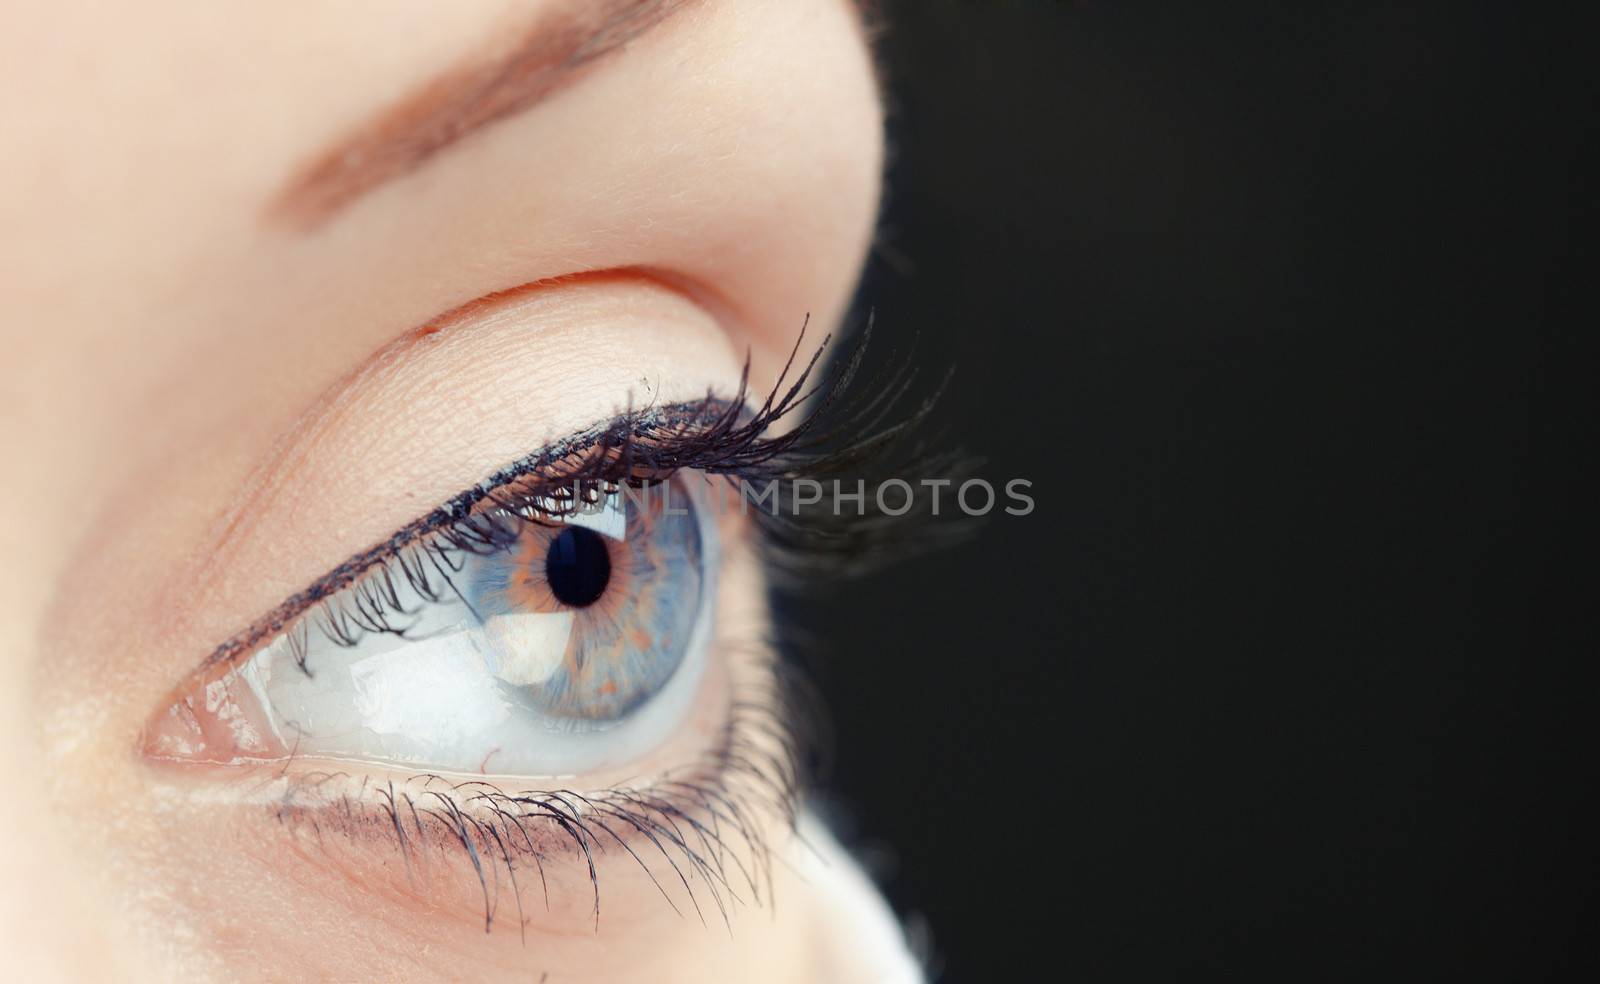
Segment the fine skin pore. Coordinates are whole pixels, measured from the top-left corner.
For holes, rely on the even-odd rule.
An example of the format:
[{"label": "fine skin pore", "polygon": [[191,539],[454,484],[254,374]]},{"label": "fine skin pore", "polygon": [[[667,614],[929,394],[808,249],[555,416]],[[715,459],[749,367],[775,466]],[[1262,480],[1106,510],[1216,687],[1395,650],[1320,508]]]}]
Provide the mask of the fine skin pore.
[{"label": "fine skin pore", "polygon": [[[144,722],[214,647],[294,591],[510,460],[643,400],[680,401],[735,389],[748,350],[755,393],[771,385],[804,319],[830,330],[842,320],[873,228],[882,162],[880,107],[856,9],[846,0],[690,0],[624,25],[607,50],[527,100],[361,179],[304,191],[322,162],[384,113],[542,24],[583,23],[578,0],[456,3],[389,0],[327,4],[11,4],[0,17],[0,192],[4,367],[0,372],[0,428],[7,465],[1,491],[0,762],[12,796],[0,822],[0,937],[17,980],[179,980],[183,979],[882,980],[880,906],[842,858],[822,862],[766,815],[776,901],[700,920],[674,912],[640,870],[611,865],[603,922],[567,919],[560,884],[549,921],[484,929],[476,882],[441,873],[425,893],[394,877],[398,860],[352,838],[324,851],[245,804],[245,787],[202,770],[165,768],[141,755]],[[760,622],[760,574],[737,555],[723,574],[724,608]]]}]

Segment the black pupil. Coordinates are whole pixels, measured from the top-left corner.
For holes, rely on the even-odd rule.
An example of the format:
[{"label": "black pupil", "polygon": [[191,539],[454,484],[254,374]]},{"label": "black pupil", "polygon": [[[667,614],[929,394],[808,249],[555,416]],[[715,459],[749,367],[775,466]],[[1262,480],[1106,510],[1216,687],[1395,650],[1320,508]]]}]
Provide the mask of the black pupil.
[{"label": "black pupil", "polygon": [[585,527],[568,526],[550,542],[545,563],[545,572],[550,589],[559,602],[572,607],[585,607],[599,599],[608,584],[611,570],[609,551],[601,535]]}]

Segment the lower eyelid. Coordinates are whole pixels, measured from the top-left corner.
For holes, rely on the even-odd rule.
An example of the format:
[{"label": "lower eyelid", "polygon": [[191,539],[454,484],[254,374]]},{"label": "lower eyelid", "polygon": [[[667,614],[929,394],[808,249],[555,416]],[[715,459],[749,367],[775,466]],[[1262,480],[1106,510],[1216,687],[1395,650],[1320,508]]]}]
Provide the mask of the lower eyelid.
[{"label": "lower eyelid", "polygon": [[[716,720],[699,722],[695,742],[707,747],[649,780],[618,782],[592,791],[557,788],[562,782],[360,773],[358,765],[290,760],[241,770],[238,766],[215,767],[244,809],[261,811],[277,836],[249,838],[240,848],[277,881],[288,866],[322,890],[332,890],[327,876],[334,873],[388,905],[424,910],[465,928],[518,935],[583,934],[663,913],[716,923],[741,907],[764,905],[770,894],[769,832],[786,828],[793,816],[798,754],[789,707],[766,655],[752,660],[753,644],[729,646],[724,639],[718,649],[740,651],[739,679],[727,681],[712,701],[721,708]],[[260,829],[248,821],[239,831]]]}]

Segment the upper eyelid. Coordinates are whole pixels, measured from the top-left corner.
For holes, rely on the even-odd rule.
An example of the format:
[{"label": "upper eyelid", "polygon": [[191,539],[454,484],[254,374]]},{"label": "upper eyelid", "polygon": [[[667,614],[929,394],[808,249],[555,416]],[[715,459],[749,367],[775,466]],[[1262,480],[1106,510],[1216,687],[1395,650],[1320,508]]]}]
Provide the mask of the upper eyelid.
[{"label": "upper eyelid", "polygon": [[[696,422],[739,450],[741,460],[751,457],[759,436],[770,426],[820,395],[817,405],[788,437],[799,436],[854,379],[872,332],[870,319],[843,366],[829,374],[831,378],[817,391],[806,388],[833,336],[826,335],[807,361],[797,362],[807,335],[808,316],[766,398],[756,408],[746,402],[751,368],[748,355],[735,392],[731,398],[719,398],[709,393],[701,400],[629,412],[555,443],[514,462],[392,534],[388,539],[355,555],[289,598],[214,649],[201,664],[201,671],[244,658],[257,645],[284,630],[307,609],[344,588],[403,549],[452,521],[468,516],[473,506],[490,498],[495,491],[559,459],[596,445],[610,432],[645,433],[652,427],[681,429]],[[696,467],[694,462],[677,459],[672,469]]]},{"label": "upper eyelid", "polygon": [[356,554],[287,599],[211,652],[202,665],[202,669],[234,661],[252,651],[257,645],[284,630],[309,608],[355,583],[363,575],[433,533],[470,515],[474,508],[487,501],[492,502],[496,493],[532,475],[556,468],[547,480],[554,485],[585,477],[581,472],[560,472],[557,463],[607,446],[607,442],[648,435],[659,429],[677,428],[680,439],[688,429],[751,415],[742,391],[730,400],[709,396],[700,401],[626,413],[549,445],[515,461],[404,526],[383,541]]},{"label": "upper eyelid", "polygon": [[[834,336],[826,335],[807,359],[801,359],[809,317],[760,405],[746,402],[751,369],[748,355],[733,398],[720,398],[709,393],[702,399],[624,413],[516,461],[405,526],[377,545],[356,554],[215,648],[197,669],[203,671],[244,658],[262,642],[286,630],[305,610],[356,582],[362,576],[453,521],[471,518],[474,505],[491,500],[497,491],[565,457],[595,446],[615,432],[659,441],[658,456],[643,458],[644,470],[661,478],[683,469],[698,469],[746,479],[792,478],[814,467],[833,474],[842,466],[858,467],[863,456],[884,455],[927,421],[943,385],[898,423],[886,423],[916,378],[903,366],[880,371],[873,383],[855,386],[874,329],[871,316],[817,386],[808,386]],[[830,542],[841,562],[856,559],[886,545],[895,545],[896,524],[875,523],[874,535],[845,537],[814,543],[807,550],[823,556]],[[796,530],[785,519],[763,529],[775,538],[766,544],[768,563],[780,567]],[[577,472],[549,475],[550,489],[579,481],[616,479]],[[803,407],[802,421],[769,440],[763,437],[767,429]],[[914,445],[899,466],[934,463],[926,449]],[[840,434],[855,432],[856,438],[840,443]],[[696,448],[693,439],[712,437]],[[895,516],[919,518],[916,511]],[[945,463],[962,464],[958,455]],[[696,423],[702,431],[687,433]]]}]

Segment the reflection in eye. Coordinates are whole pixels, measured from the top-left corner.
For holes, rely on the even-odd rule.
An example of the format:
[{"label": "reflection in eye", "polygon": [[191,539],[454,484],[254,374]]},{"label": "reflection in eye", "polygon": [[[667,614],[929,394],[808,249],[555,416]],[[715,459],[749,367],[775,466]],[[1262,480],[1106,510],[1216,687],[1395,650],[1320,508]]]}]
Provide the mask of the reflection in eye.
[{"label": "reflection in eye", "polygon": [[691,708],[708,649],[717,558],[715,530],[705,503],[680,476],[667,482],[615,490],[579,511],[520,522],[509,541],[478,551],[426,551],[397,575],[359,582],[334,595],[316,616],[290,627],[243,664],[205,683],[203,691],[176,702],[150,738],[155,755],[218,762],[301,755],[370,761],[444,771],[527,776],[572,774],[637,758],[666,741]]}]

